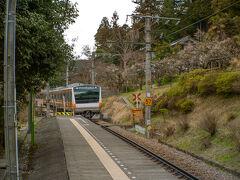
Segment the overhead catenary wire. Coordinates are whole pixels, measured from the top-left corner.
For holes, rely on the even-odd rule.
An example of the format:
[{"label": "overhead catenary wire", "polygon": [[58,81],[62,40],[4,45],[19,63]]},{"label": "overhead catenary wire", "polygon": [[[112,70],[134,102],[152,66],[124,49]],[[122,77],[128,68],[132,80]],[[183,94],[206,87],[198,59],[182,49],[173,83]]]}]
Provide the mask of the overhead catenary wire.
[{"label": "overhead catenary wire", "polygon": [[[161,37],[164,39],[172,35],[184,30],[188,28],[205,20],[225,10],[239,3],[240,3],[240,0],[236,2],[231,4],[224,8],[214,13],[199,20],[189,25],[185,26],[185,27],[173,32],[168,35],[164,37],[165,36]],[[146,43],[136,42],[123,42],[125,43],[136,44],[143,45]],[[138,31],[144,27],[140,27],[136,29],[131,29],[136,32],[137,31]],[[128,20],[128,16],[133,16],[131,15],[127,15],[126,24]],[[154,32],[163,32],[161,31],[153,30],[155,31]],[[109,43],[119,43],[117,42],[106,42]],[[188,18],[183,19],[185,20]],[[134,15],[137,16],[139,15]],[[152,32],[154,31],[150,31]],[[153,41],[152,43],[154,43]]]},{"label": "overhead catenary wire", "polygon": [[[190,27],[203,21],[210,18],[211,17],[231,7],[239,3],[240,3],[240,0],[236,2],[231,4],[224,8],[214,13],[199,20],[180,29],[176,31],[172,32],[166,36],[164,38],[164,36],[161,38],[166,39],[168,37],[170,37],[172,35],[182,31]],[[136,31],[137,31],[143,28],[144,27],[140,27],[136,29],[133,30]],[[151,32],[161,32],[163,31],[154,30]],[[129,14],[128,16],[127,14],[126,24],[128,20],[128,18]],[[183,20],[180,21],[184,21],[190,17],[188,17]]]},{"label": "overhead catenary wire", "polygon": [[[193,17],[191,16],[193,15],[189,16],[182,20],[182,19],[179,21],[178,22],[176,25],[178,25],[180,21],[183,22],[187,20],[188,19],[190,18],[188,17]],[[127,15],[126,22],[125,22],[127,25],[129,15]],[[137,30],[143,29],[145,27],[138,27],[140,28],[136,29]],[[159,31],[155,30],[157,31],[153,30],[151,31],[154,32],[161,32],[163,31]],[[212,4],[211,3],[211,2],[212,1],[208,2],[208,5]],[[154,24],[156,24],[155,22]],[[175,26],[174,25],[174,27],[175,27]]]},{"label": "overhead catenary wire", "polygon": [[[162,39],[165,39],[171,36],[172,35],[182,31],[189,28],[190,27],[203,21],[210,18],[211,17],[231,7],[239,3],[240,3],[240,0],[236,2],[231,4],[224,8],[214,13],[199,20],[180,29],[176,31],[172,32],[164,37],[163,35]],[[158,30],[154,30],[151,32],[163,32],[159,30]],[[188,17],[183,20],[180,21],[184,21],[190,17]]]},{"label": "overhead catenary wire", "polygon": [[170,36],[186,29],[205,20],[208,19],[213,16],[231,7],[239,3],[240,3],[240,0],[236,2],[231,4],[228,6],[210,15],[205,17],[206,18],[203,18],[189,25],[185,26],[185,27],[171,33],[165,37],[163,38],[166,38]]},{"label": "overhead catenary wire", "polygon": [[[187,20],[194,15],[189,15],[191,16],[187,16],[185,19],[181,19],[181,22],[183,22]],[[210,6],[212,2],[210,0],[207,5],[208,6]]]}]

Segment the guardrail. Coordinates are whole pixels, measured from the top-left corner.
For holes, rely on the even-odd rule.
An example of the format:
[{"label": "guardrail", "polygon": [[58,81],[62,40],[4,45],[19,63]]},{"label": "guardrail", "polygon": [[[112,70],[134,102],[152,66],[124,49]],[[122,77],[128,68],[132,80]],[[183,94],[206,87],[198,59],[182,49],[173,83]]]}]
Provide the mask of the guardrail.
[{"label": "guardrail", "polygon": [[121,97],[125,104],[127,104],[127,106],[130,106],[131,104],[126,98],[121,96]]}]

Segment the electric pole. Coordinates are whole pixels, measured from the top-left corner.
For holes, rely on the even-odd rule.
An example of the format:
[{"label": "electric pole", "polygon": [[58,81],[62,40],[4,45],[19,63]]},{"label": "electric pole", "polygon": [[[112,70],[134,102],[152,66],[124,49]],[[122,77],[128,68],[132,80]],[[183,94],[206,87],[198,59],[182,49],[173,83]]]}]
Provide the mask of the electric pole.
[{"label": "electric pole", "polygon": [[50,102],[49,94],[49,90],[50,86],[49,88],[49,83],[47,83],[47,98],[46,96],[47,100],[46,98],[47,111],[47,115],[46,113],[47,117],[48,119],[50,116],[50,107],[49,100]]},{"label": "electric pole", "polygon": [[5,136],[5,156],[7,163],[6,175],[6,179],[10,180],[14,180],[19,179],[18,151],[17,136],[17,117],[16,98],[16,94],[15,71],[15,48],[16,40],[15,42],[16,22],[16,0],[7,0],[6,3],[5,26],[4,59],[4,114]]},{"label": "electric pole", "polygon": [[[151,17],[147,17],[145,20],[145,33],[146,51],[145,69],[146,83],[145,81],[146,88],[145,94],[146,92],[146,98],[151,98],[151,33],[151,27],[150,25],[151,21]],[[145,105],[145,120],[146,126],[151,126],[151,105],[146,105],[146,102]],[[146,136],[147,134],[147,138],[151,137],[150,136],[150,132],[148,129]]]},{"label": "electric pole", "polygon": [[145,83],[146,87],[145,96],[146,94],[145,101],[145,123],[147,131],[146,135],[148,139],[150,137],[150,133],[152,128],[151,125],[151,107],[152,105],[151,88],[152,83],[151,78],[151,60],[152,56],[151,47],[151,20],[154,19],[158,19],[170,21],[170,20],[174,20],[178,22],[181,20],[177,18],[171,18],[155,16],[147,15],[127,15],[127,17],[130,16],[137,18],[144,18],[145,20],[145,45],[146,51],[145,70],[145,76],[146,80]]},{"label": "electric pole", "polygon": [[95,54],[93,51],[91,59],[91,78],[92,80],[91,81],[92,85],[95,85],[95,63],[94,65],[95,58]]},{"label": "electric pole", "polygon": [[67,61],[66,74],[66,86],[68,86],[69,82],[69,61]]}]

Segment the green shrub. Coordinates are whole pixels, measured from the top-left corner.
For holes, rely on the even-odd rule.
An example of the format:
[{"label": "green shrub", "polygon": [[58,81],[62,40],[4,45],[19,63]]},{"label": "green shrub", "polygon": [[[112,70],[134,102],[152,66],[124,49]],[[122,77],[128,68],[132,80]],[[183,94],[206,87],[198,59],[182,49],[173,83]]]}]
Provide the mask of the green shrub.
[{"label": "green shrub", "polygon": [[181,97],[185,95],[184,88],[182,86],[176,85],[174,86],[168,90],[168,92],[166,94],[169,99],[171,99],[175,97]]},{"label": "green shrub", "polygon": [[164,76],[164,77],[160,79],[160,85],[163,86],[168,84],[172,82],[176,82],[178,78],[179,77],[175,75],[173,76]]},{"label": "green shrub", "polygon": [[159,109],[166,108],[167,108],[168,104],[167,98],[166,97],[162,97],[162,98],[152,109],[153,112],[158,112],[161,110]]},{"label": "green shrub", "polygon": [[238,72],[229,72],[225,73],[221,73],[218,77],[215,83],[215,84],[217,88],[217,94],[228,95],[232,93],[233,93],[233,92],[232,88],[234,83],[240,80],[240,73]]},{"label": "green shrub", "polygon": [[201,95],[206,95],[215,94],[216,92],[217,87],[216,87],[215,83],[218,75],[218,73],[207,73],[209,74],[205,74],[203,78],[202,78],[198,84],[198,91],[200,94]]},{"label": "green shrub", "polygon": [[159,110],[161,111],[160,112],[163,117],[165,123],[165,117],[168,113],[168,109],[164,108]]},{"label": "green shrub", "polygon": [[198,70],[190,71],[192,72],[182,74],[179,79],[179,85],[184,87],[185,90],[190,93],[196,93],[198,89],[198,84],[203,76],[204,76],[205,73],[207,73],[207,70],[201,69],[196,69]]},{"label": "green shrub", "polygon": [[184,113],[188,113],[192,111],[194,107],[194,102],[192,100],[186,99],[183,99],[179,100],[176,104],[176,106],[180,111]]},{"label": "green shrub", "polygon": [[160,112],[163,116],[168,114],[168,109],[164,108],[159,110],[161,111]]},{"label": "green shrub", "polygon": [[136,90],[133,86],[127,85],[123,85],[121,88],[121,92],[123,93],[132,92]]}]

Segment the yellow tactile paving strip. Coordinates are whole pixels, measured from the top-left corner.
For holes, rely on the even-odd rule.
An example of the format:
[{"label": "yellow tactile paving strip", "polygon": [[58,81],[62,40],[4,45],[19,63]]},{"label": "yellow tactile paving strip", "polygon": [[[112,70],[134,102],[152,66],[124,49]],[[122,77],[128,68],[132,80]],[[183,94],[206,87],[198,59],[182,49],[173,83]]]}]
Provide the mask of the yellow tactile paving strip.
[{"label": "yellow tactile paving strip", "polygon": [[120,168],[111,158],[97,142],[76,120],[72,119],[71,119],[70,120],[73,124],[78,130],[86,140],[101,162],[114,180],[130,180],[129,178]]}]

